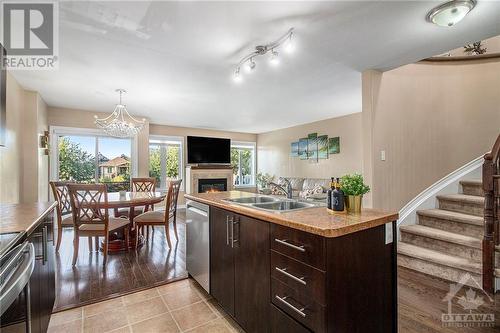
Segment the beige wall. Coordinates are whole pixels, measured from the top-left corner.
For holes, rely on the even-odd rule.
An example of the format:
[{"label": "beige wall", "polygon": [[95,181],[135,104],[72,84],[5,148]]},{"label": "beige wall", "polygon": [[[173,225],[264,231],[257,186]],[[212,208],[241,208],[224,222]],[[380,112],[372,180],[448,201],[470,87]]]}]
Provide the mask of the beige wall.
[{"label": "beige wall", "polygon": [[13,76],[7,73],[7,138],[6,147],[0,148],[0,181],[1,185],[0,196],[0,202],[7,203],[46,201],[48,197],[48,158],[39,147],[39,137],[47,128],[46,105],[38,93],[24,90],[17,82]]},{"label": "beige wall", "polygon": [[[38,150],[37,135],[32,135],[37,133],[38,128],[37,119],[37,93],[32,91],[25,91],[24,96],[24,108],[21,116],[22,120],[22,127],[20,133],[22,137],[23,146],[21,151],[22,167],[21,192],[21,202],[36,202],[38,197]],[[31,163],[28,161],[33,161],[37,163]]]},{"label": "beige wall", "polygon": [[[500,60],[477,60],[472,62],[448,63],[421,63],[404,66],[384,73],[368,72],[363,74],[363,111],[372,122],[373,205],[377,207],[397,210],[423,190],[452,171],[490,150],[500,130]],[[386,161],[381,161],[380,156],[382,150],[386,151]]]},{"label": "beige wall", "polygon": [[[49,183],[48,185],[49,177],[49,156],[45,154],[44,149],[38,149],[38,201],[47,201],[49,198]],[[47,106],[45,102],[38,93],[37,96],[38,121],[37,119],[38,127],[37,131],[39,135],[43,135],[45,131],[49,131],[48,122],[48,113]],[[39,142],[36,143],[39,145]]]},{"label": "beige wall", "polygon": [[21,202],[26,202],[47,201],[49,188],[48,183],[48,165],[49,157],[44,154],[44,150],[39,148],[39,144],[40,136],[48,129],[47,116],[47,108],[45,103],[41,97],[37,92],[29,91],[24,91],[24,106],[22,114],[22,131],[21,129],[22,142],[21,159],[22,157]]},{"label": "beige wall", "polygon": [[24,90],[11,75],[7,72],[7,79],[6,90],[7,94],[6,103],[6,108],[7,112],[6,117],[6,143],[5,147],[0,147],[0,203],[16,203],[20,201],[22,168],[20,155],[21,153],[21,117],[24,101]]},{"label": "beige wall", "polygon": [[[257,158],[259,172],[269,173],[276,176],[286,176],[316,178],[323,178],[338,177],[347,173],[362,172],[362,131],[361,112],[351,115],[320,121],[261,134],[257,138],[258,153]],[[319,135],[340,136],[340,153],[332,156],[328,159],[312,162],[308,160],[301,160],[297,157],[290,157],[290,143],[315,132]]]}]

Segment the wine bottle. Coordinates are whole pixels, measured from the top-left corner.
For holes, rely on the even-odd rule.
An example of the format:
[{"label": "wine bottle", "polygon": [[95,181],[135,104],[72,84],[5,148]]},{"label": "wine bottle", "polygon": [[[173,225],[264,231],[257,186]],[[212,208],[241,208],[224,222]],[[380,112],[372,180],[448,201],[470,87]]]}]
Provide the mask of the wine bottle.
[{"label": "wine bottle", "polygon": [[332,209],[335,211],[343,211],[344,209],[344,194],[341,188],[340,181],[337,177],[334,190],[332,190],[332,201],[331,199],[332,205]]},{"label": "wine bottle", "polygon": [[332,193],[335,188],[334,179],[334,177],[331,177],[330,189],[328,189],[327,194],[327,207],[328,209],[332,209]]}]

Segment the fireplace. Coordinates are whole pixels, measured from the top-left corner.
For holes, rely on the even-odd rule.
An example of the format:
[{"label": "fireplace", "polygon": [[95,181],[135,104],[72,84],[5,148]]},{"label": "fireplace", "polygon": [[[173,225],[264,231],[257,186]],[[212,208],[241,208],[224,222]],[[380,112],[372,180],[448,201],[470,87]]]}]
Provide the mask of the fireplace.
[{"label": "fireplace", "polygon": [[213,178],[209,179],[198,179],[198,193],[213,192],[227,191],[227,178]]},{"label": "fireplace", "polygon": [[187,166],[185,176],[186,181],[185,185],[187,195],[188,194],[200,193],[208,191],[229,191],[233,190],[233,168],[229,165],[214,165],[209,167],[205,166]]}]

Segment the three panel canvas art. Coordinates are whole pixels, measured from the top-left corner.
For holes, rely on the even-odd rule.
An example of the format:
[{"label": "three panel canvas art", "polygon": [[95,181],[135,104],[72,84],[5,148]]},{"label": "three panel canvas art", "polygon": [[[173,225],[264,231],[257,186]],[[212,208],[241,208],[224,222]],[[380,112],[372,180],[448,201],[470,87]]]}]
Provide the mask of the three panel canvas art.
[{"label": "three panel canvas art", "polygon": [[326,135],[320,135],[319,137],[317,133],[310,133],[307,138],[302,138],[297,142],[292,142],[290,156],[294,157],[298,157],[302,160],[312,160],[327,159],[331,155],[340,153],[340,137],[334,137],[330,138]]}]

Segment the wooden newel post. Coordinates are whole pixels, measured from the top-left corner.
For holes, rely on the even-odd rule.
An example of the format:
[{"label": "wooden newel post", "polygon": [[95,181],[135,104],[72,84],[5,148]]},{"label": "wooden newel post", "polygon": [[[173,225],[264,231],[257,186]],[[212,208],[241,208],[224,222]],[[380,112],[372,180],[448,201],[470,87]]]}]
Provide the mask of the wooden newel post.
[{"label": "wooden newel post", "polygon": [[483,289],[490,293],[494,293],[494,266],[495,244],[495,204],[494,181],[493,177],[496,173],[496,164],[492,159],[492,154],[490,153],[485,155],[482,173],[485,202],[484,207],[484,233],[482,247],[483,253],[483,272],[482,276],[483,282]]}]

